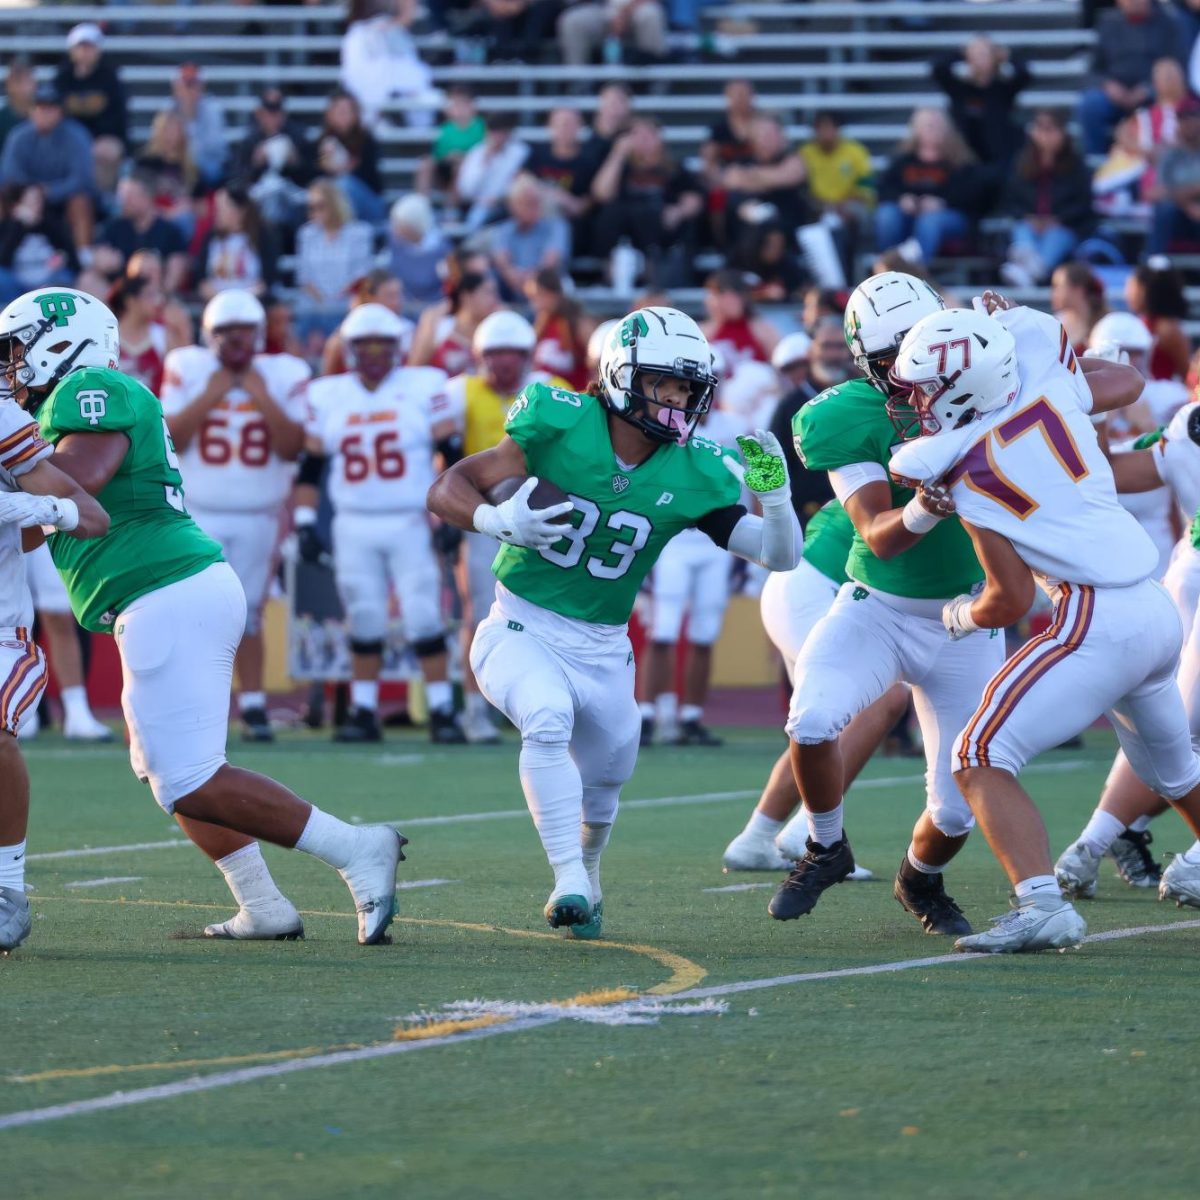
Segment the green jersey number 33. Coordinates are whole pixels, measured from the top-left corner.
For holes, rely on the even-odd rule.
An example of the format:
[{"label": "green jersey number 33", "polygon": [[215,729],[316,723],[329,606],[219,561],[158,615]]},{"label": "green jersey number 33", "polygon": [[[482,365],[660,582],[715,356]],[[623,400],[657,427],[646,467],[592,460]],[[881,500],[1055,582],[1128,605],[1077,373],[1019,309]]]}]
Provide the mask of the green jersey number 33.
[{"label": "green jersey number 33", "polygon": [[[598,579],[613,580],[621,578],[630,568],[638,552],[646,546],[654,526],[644,515],[622,510],[610,514],[605,523],[605,528],[612,530],[616,536],[609,548],[609,553],[617,558],[616,563],[608,562],[598,555],[588,556],[585,565],[588,573]],[[580,525],[565,530],[563,538],[568,544],[565,549],[558,549],[557,545],[539,550],[541,558],[559,567],[569,570],[579,564],[585,552],[587,539],[595,532],[600,518],[600,509],[594,502],[576,495],[569,495],[575,509],[583,515]]]}]

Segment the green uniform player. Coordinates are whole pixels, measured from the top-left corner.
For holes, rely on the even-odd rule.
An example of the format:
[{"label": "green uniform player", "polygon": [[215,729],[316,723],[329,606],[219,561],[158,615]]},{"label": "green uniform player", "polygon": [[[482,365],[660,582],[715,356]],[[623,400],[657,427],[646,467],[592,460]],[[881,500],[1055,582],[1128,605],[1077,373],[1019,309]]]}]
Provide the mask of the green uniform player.
[{"label": "green uniform player", "polygon": [[[711,350],[695,322],[673,308],[638,309],[616,325],[602,353],[598,396],[532,384],[513,404],[502,443],[453,465],[430,490],[430,510],[452,524],[490,534],[504,542],[496,558],[497,601],[472,644],[471,664],[483,692],[522,732],[519,776],[556,882],[544,912],[552,927],[566,927],[578,938],[600,934],[602,910],[598,866],[616,814],[620,789],[632,773],[638,749],[641,716],[634,698],[634,665],[626,627],[640,585],[669,539],[686,528],[698,527],[725,549],[777,571],[794,567],[801,543],[780,446],[769,433],[739,440],[745,465],[716,444],[691,434],[710,404],[714,382]],[[501,505],[487,504],[486,496],[501,480],[528,475],[554,482],[569,498],[557,506],[529,509],[532,477]],[[761,503],[763,517],[753,516],[738,502],[742,478]]]},{"label": "green uniform player", "polygon": [[102,302],[74,290],[47,288],[23,295],[0,313],[0,358],[22,406],[37,417],[42,436],[55,447],[55,462],[108,509],[112,522],[106,536],[86,543],[53,533],[50,546],[78,619],[87,629],[114,634],[123,667],[122,704],[129,730],[131,765],[161,805],[222,871],[240,908],[231,920],[207,927],[209,937],[283,940],[304,934],[298,911],[276,888],[262,858],[257,839],[308,851],[340,871],[356,902],[360,943],[383,942],[395,908],[395,873],[404,839],[388,826],[355,828],[311,806],[271,779],[229,766],[225,756],[234,655],[245,627],[246,599],[240,583],[215,543],[198,528],[186,511],[184,487],[161,407],[148,389],[114,369],[119,353],[118,321]]},{"label": "green uniform player", "polygon": [[908,415],[891,398],[887,376],[904,333],[918,320],[944,307],[924,282],[891,271],[868,279],[855,290],[846,309],[846,338],[863,378],[828,389],[799,410],[793,422],[797,454],[810,470],[825,470],[855,529],[846,569],[849,579],[800,652],[787,725],[794,775],[805,807],[779,839],[793,845],[806,836],[806,854],[769,904],[772,917],[788,920],[811,911],[822,891],[854,870],[853,856],[841,825],[846,766],[838,737],[850,722],[900,681],[911,685],[928,765],[926,806],[895,881],[894,895],[930,932],[957,935],[971,931],[968,921],[944,890],[942,873],[975,822],[951,774],[952,742],[974,710],[986,684],[1004,659],[1002,638],[950,641],[940,619],[943,603],[977,585],[983,576],[967,535],[940,491],[913,492],[891,480],[887,467]]}]

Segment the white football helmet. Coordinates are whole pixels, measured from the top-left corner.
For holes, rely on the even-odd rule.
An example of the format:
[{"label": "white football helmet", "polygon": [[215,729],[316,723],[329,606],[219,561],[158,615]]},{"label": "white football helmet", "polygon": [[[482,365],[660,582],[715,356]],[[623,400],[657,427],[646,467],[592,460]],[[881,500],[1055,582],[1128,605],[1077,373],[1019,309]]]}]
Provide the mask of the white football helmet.
[{"label": "white football helmet", "polygon": [[771,357],[771,365],[776,371],[781,372],[808,359],[812,344],[812,338],[804,331],[794,331],[781,339],[774,348]]},{"label": "white football helmet", "polygon": [[888,374],[904,336],[921,318],[946,308],[944,302],[929,284],[919,278],[902,272],[887,271],[869,277],[855,288],[844,311],[844,335],[855,364],[870,383],[886,395]]},{"label": "white football helmet", "polygon": [[359,339],[372,338],[394,340],[400,343],[406,331],[404,323],[393,311],[384,305],[376,303],[370,303],[353,307],[342,321],[339,331],[341,337],[347,344]]},{"label": "white football helmet", "polygon": [[253,326],[265,331],[266,317],[262,304],[251,292],[237,289],[218,292],[207,304],[203,312],[201,326],[206,338],[210,338],[216,330],[229,326],[240,325]]},{"label": "white football helmet", "polygon": [[508,310],[499,310],[484,318],[477,327],[472,342],[472,349],[477,359],[481,359],[485,353],[495,350],[519,350],[531,354],[536,344],[536,334],[530,322],[518,314]]},{"label": "white football helmet", "polygon": [[962,427],[983,414],[1003,408],[1014,400],[1020,389],[1015,339],[1010,331],[993,318],[970,309],[950,309],[925,317],[905,335],[889,377],[895,389],[886,409],[901,436],[928,436]]},{"label": "white football helmet", "polygon": [[[120,352],[118,319],[102,301],[81,291],[63,287],[46,287],[23,294],[0,311],[0,371],[6,380],[0,398],[13,398],[30,412],[36,409],[52,388],[73,371],[88,367],[116,368]],[[38,389],[36,397],[30,389]]]},{"label": "white football helmet", "polygon": [[1149,351],[1153,343],[1153,336],[1148,328],[1137,316],[1129,312],[1111,312],[1102,317],[1093,327],[1088,340],[1089,350],[1095,350],[1106,345],[1114,345],[1125,351]]},{"label": "white football helmet", "polygon": [[[343,344],[347,365],[370,384],[377,384],[386,378],[399,365],[406,331],[405,322],[389,308],[379,303],[369,303],[352,308],[341,324],[339,331]],[[385,344],[376,346],[362,345],[365,341]]]},{"label": "white football helmet", "polygon": [[[683,444],[710,407],[716,382],[712,352],[706,337],[692,318],[671,307],[639,308],[619,321],[610,334],[601,355],[599,378],[601,398],[608,409],[655,440]],[[644,375],[669,376],[689,384],[690,400],[681,407],[658,400],[656,391],[648,395],[642,390]],[[647,407],[652,404],[659,406],[655,414]]]}]

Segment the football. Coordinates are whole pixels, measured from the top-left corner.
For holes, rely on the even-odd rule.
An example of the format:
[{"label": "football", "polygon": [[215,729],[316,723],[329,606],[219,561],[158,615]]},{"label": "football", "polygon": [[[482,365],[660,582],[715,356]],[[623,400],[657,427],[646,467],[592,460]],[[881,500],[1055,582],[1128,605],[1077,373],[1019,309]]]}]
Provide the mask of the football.
[{"label": "football", "polygon": [[[555,484],[545,479],[539,479],[529,498],[529,507],[534,510],[547,508],[570,500],[568,494]],[[528,477],[513,476],[500,481],[485,493],[490,504],[498,505],[512,497],[526,481]],[[569,511],[552,519],[553,523],[569,524],[571,515]]]}]

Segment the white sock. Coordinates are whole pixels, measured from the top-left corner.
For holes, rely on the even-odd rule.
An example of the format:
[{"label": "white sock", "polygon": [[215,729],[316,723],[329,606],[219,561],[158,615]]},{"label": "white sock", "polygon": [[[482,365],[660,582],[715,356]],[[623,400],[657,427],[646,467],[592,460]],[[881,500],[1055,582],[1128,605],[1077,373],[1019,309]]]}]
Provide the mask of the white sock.
[{"label": "white sock", "polygon": [[691,704],[684,704],[680,710],[680,718],[682,722],[696,721],[699,722],[703,714],[703,710],[702,706]]},{"label": "white sock", "polygon": [[911,842],[905,856],[907,861],[912,868],[922,874],[927,875],[937,875],[942,873],[943,867],[925,863],[915,855],[914,848]]},{"label": "white sock", "polygon": [[655,699],[655,714],[657,723],[663,726],[669,727],[676,724],[678,711],[677,697],[672,691],[658,695]]},{"label": "white sock", "polygon": [[583,864],[587,873],[591,890],[591,898],[593,905],[602,899],[602,894],[599,875],[599,867],[601,856],[608,843],[612,828],[612,823],[594,824],[585,822],[582,826],[581,835],[581,844]]},{"label": "white sock", "polygon": [[827,848],[843,839],[843,805],[840,801],[835,808],[828,812],[815,813],[805,808],[806,818],[810,840]]},{"label": "white sock", "polygon": [[654,704],[644,701],[639,703],[639,708],[640,714],[643,720],[654,720],[656,714]]},{"label": "white sock", "polygon": [[786,823],[768,817],[759,810],[755,808],[743,832],[765,840],[773,840]]},{"label": "white sock", "polygon": [[441,712],[452,709],[453,705],[453,692],[451,683],[443,679],[442,681],[427,681],[425,687],[429,708],[434,711]]},{"label": "white sock", "polygon": [[340,871],[347,866],[356,850],[359,833],[357,828],[322,811],[314,805],[305,828],[294,848],[310,854]]},{"label": "white sock", "polygon": [[238,698],[239,712],[243,713],[250,709],[266,709],[266,695],[264,691],[247,692],[241,692]]},{"label": "white sock", "polygon": [[566,742],[547,743],[523,741],[519,759],[519,773],[526,800],[548,860],[555,873],[556,893],[563,878],[577,880],[583,873],[581,839],[582,809],[582,782],[578,769],[570,757]]},{"label": "white sock", "polygon": [[86,723],[94,718],[90,708],[85,687],[81,684],[62,689],[60,696],[64,711],[65,722],[71,723],[80,722]]},{"label": "white sock", "polygon": [[288,903],[276,885],[263,858],[259,842],[253,842],[215,862],[221,871],[239,908],[256,909],[267,908],[279,902]]},{"label": "white sock", "polygon": [[24,880],[26,839],[14,845],[0,846],[0,886],[11,888],[23,892],[25,888]]},{"label": "white sock", "polygon": [[1092,816],[1077,840],[1082,843],[1094,854],[1098,856],[1105,854],[1114,841],[1125,829],[1125,825],[1110,813],[1097,809]]},{"label": "white sock", "polygon": [[1138,833],[1146,831],[1151,825],[1153,818],[1149,816],[1143,816],[1138,818],[1127,827],[1129,831],[1138,832]]},{"label": "white sock", "polygon": [[1017,883],[1014,889],[1018,902],[1045,897],[1061,898],[1061,890],[1054,874],[1030,877]]},{"label": "white sock", "polygon": [[490,707],[485,697],[481,693],[468,691],[464,695],[465,710],[468,716],[473,719],[486,716]]},{"label": "white sock", "polygon": [[350,698],[352,707],[374,711],[378,709],[379,686],[378,681],[370,680],[352,680],[350,684]]},{"label": "white sock", "polygon": [[[1192,865],[1200,865],[1200,840],[1196,840],[1191,847],[1180,856],[1186,862]],[[2,861],[3,851],[0,849],[0,861]]]}]

